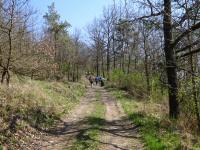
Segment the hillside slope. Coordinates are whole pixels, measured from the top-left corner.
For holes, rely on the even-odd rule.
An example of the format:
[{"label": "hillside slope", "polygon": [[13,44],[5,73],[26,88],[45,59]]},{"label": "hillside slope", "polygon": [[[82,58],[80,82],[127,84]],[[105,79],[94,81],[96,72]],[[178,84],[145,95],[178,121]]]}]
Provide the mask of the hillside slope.
[{"label": "hillside slope", "polygon": [[82,81],[82,83],[57,82],[41,81],[32,80],[28,78],[14,78],[13,81],[9,87],[4,86],[0,85],[0,122],[1,126],[0,131],[0,149],[2,149],[3,145],[11,149],[16,149],[23,145],[26,146],[34,138],[39,138],[43,134],[38,132],[38,129],[43,130],[50,130],[63,116],[70,112],[70,111],[75,105],[79,103],[79,99],[85,92],[85,86]]}]

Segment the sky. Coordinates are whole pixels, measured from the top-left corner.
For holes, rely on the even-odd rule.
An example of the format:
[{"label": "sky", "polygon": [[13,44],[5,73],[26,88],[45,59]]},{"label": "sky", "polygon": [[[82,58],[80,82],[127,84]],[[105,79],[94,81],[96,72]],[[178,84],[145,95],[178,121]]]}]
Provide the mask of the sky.
[{"label": "sky", "polygon": [[103,8],[111,4],[112,4],[113,0],[30,0],[32,6],[34,10],[37,10],[37,25],[40,26],[41,26],[44,21],[43,20],[43,16],[48,9],[46,8],[53,2],[55,2],[55,6],[57,11],[60,15],[61,16],[61,20],[64,21],[65,20],[71,24],[70,32],[72,33],[75,29],[78,29],[82,31],[83,32],[85,32],[86,28],[87,25],[92,22],[95,17],[97,17],[97,18],[102,14]]}]

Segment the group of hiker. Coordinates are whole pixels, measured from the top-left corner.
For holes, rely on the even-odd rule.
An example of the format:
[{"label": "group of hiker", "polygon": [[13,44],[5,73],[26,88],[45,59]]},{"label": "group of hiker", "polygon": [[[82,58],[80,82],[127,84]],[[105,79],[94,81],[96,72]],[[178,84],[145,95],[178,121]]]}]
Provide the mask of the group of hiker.
[{"label": "group of hiker", "polygon": [[95,82],[97,86],[99,83],[100,86],[104,86],[105,83],[104,82],[105,80],[106,79],[100,76],[96,76],[96,77],[92,75],[88,75],[85,77],[87,77],[91,85],[91,88]]}]

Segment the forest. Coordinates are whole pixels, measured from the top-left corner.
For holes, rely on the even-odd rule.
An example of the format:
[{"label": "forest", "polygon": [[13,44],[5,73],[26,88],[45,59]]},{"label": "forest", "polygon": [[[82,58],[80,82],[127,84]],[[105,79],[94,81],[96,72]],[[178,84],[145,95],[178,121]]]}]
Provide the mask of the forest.
[{"label": "forest", "polygon": [[[30,0],[0,0],[0,125],[0,150],[14,149],[41,149],[102,150],[119,150],[146,150],[183,150],[200,149],[200,47],[200,0],[113,0],[112,4],[104,7],[101,15],[93,19],[86,27],[87,37],[83,37],[82,31],[77,29],[72,33],[70,32],[71,24],[66,20],[62,20],[54,2],[48,6],[48,10],[42,17],[44,22],[39,30],[35,27],[38,13],[31,5]],[[104,87],[94,83],[90,85],[88,77],[103,77]]]}]

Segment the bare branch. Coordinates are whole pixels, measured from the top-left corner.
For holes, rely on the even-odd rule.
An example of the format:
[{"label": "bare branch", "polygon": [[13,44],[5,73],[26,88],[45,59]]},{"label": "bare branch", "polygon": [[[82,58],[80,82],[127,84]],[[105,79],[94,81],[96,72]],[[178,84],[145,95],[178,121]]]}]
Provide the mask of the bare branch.
[{"label": "bare branch", "polygon": [[191,51],[179,56],[176,57],[179,58],[180,58],[188,56],[196,53],[200,52],[200,48],[198,48],[196,49]]},{"label": "bare branch", "polygon": [[176,53],[179,53],[184,51],[195,46],[196,44],[197,46],[200,42],[200,40],[198,40],[194,42],[176,51]]},{"label": "bare branch", "polygon": [[176,39],[171,45],[172,48],[176,46],[182,39],[190,33],[200,28],[200,22],[192,26],[184,32],[179,36],[176,38]]}]

